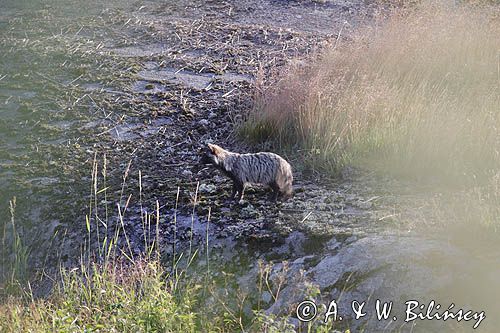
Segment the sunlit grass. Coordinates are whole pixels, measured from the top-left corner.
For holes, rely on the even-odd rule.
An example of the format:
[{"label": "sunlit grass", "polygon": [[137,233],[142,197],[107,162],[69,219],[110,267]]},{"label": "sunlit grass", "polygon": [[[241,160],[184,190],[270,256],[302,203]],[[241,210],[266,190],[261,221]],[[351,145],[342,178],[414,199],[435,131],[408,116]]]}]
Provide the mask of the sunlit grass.
[{"label": "sunlit grass", "polygon": [[363,29],[349,42],[336,43],[312,64],[292,67],[274,90],[263,92],[240,132],[249,140],[259,142],[271,139],[283,149],[298,150],[309,167],[335,172],[348,164],[404,176],[457,183],[462,183],[484,177],[489,178],[495,174],[500,164],[500,27],[498,20],[498,8],[461,6],[445,3],[425,3],[416,8],[398,12],[373,27]]}]

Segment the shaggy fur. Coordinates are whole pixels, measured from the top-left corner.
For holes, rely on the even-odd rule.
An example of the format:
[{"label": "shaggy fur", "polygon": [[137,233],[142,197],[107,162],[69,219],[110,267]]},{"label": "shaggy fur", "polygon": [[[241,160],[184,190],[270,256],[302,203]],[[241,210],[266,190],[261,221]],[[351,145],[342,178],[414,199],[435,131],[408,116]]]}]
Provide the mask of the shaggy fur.
[{"label": "shaggy fur", "polygon": [[208,144],[208,150],[204,155],[202,159],[202,163],[207,164],[212,164],[222,171],[233,180],[232,198],[243,199],[244,191],[247,184],[262,184],[270,186],[273,191],[273,200],[277,199],[279,195],[288,198],[292,196],[293,192],[292,184],[293,180],[291,165],[281,157],[276,154],[268,152],[264,152],[247,154],[241,154],[228,151],[214,144]]}]

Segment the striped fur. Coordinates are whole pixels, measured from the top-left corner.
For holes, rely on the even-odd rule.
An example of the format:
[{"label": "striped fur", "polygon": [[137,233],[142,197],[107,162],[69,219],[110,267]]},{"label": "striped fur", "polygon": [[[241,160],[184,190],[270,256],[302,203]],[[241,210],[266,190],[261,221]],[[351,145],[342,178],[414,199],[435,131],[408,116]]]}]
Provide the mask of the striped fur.
[{"label": "striped fur", "polygon": [[233,180],[233,185],[232,198],[236,197],[240,200],[243,200],[244,191],[247,184],[262,184],[270,186],[273,191],[273,200],[276,200],[280,195],[286,198],[292,197],[293,191],[292,185],[293,179],[292,170],[289,163],[281,157],[276,154],[268,152],[264,152],[248,154],[241,154],[228,151],[214,144],[208,144],[208,150],[202,159],[202,163],[211,163],[223,172]]}]

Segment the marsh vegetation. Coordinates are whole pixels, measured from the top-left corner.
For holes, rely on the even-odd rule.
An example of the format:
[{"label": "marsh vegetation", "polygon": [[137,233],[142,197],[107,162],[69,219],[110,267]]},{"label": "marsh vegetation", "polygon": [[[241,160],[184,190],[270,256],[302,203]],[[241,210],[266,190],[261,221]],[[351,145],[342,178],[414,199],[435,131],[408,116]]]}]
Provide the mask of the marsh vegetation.
[{"label": "marsh vegetation", "polygon": [[400,10],[370,26],[362,28],[347,39],[338,38],[311,63],[300,63],[290,67],[277,86],[271,87],[259,96],[247,123],[243,124],[242,134],[255,141],[275,140],[277,147],[298,149],[311,167],[333,172],[347,165],[380,170],[392,174],[452,181],[468,184],[482,178],[491,178],[497,174],[500,155],[498,107],[500,103],[498,60],[499,30],[497,8],[453,7],[441,3],[431,4],[427,3],[405,10]]}]

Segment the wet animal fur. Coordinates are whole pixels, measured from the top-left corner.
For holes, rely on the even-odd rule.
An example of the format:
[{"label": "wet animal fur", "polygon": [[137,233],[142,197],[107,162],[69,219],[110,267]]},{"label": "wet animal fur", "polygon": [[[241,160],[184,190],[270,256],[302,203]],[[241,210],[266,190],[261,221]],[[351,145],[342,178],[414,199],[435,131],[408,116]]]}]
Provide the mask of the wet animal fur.
[{"label": "wet animal fur", "polygon": [[226,174],[233,182],[232,198],[243,199],[244,191],[247,184],[262,184],[270,186],[273,191],[273,200],[276,200],[280,195],[285,198],[291,197],[293,193],[292,183],[293,181],[292,169],[289,163],[277,154],[265,152],[241,154],[228,151],[214,144],[208,144],[208,149],[202,158],[202,163],[207,164],[212,164]]}]

